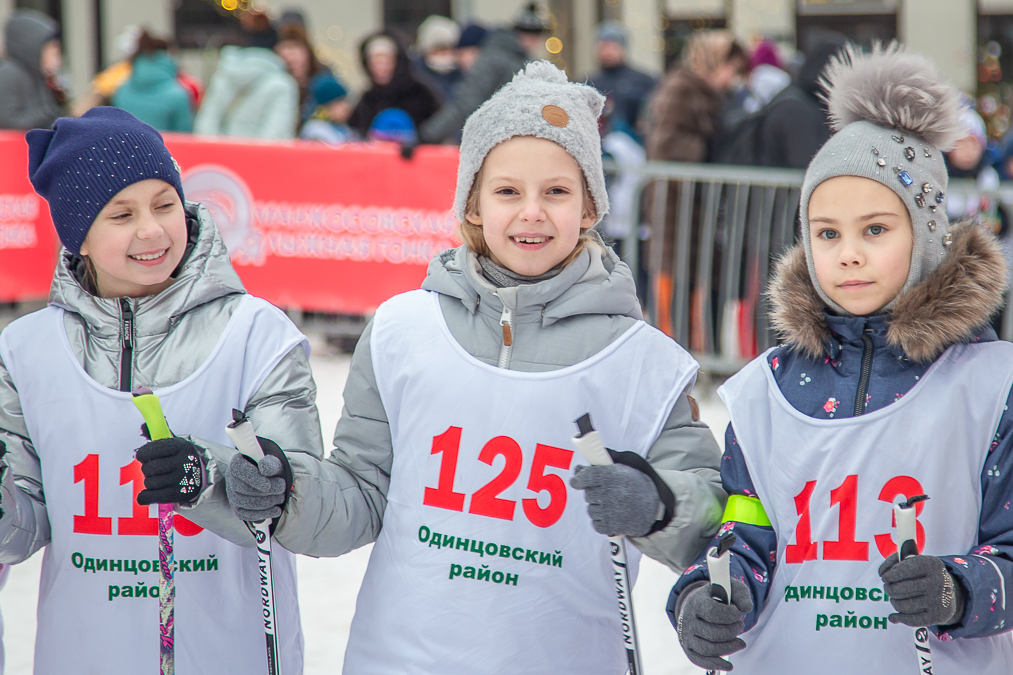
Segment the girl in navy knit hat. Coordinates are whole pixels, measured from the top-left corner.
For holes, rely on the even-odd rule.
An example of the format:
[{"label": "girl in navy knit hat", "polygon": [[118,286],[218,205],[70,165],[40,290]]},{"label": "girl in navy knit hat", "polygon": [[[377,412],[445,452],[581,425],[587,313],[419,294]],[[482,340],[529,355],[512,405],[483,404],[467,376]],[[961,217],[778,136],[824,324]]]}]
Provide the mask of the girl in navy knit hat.
[{"label": "girl in navy knit hat", "polygon": [[[158,539],[153,503],[176,505],[175,661],[179,672],[267,673],[257,555],[247,526],[209,495],[225,492],[224,472],[236,452],[224,432],[234,408],[245,411],[260,436],[268,466],[284,453],[321,455],[322,447],[306,339],[279,310],[245,292],[218,231],[204,206],[185,202],[179,168],[156,130],[117,108],[95,108],[80,118],[60,118],[50,130],[28,131],[30,179],[47,202],[63,245],[47,308],[16,320],[0,334],[0,562],[18,563],[45,547],[39,602],[35,672],[153,672],[159,662]],[[276,549],[273,565],[281,659],[286,674],[302,672],[302,644],[292,555]],[[137,432],[142,418],[131,403],[131,391],[140,386],[155,390],[175,437],[146,443]],[[291,477],[278,477],[268,486],[283,495]]]}]

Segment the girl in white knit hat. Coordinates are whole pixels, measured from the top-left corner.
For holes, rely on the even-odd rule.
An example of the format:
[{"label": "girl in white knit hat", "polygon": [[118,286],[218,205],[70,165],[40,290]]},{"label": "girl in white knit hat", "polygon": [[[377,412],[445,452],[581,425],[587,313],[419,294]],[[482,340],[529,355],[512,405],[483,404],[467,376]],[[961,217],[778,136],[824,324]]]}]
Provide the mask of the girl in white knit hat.
[{"label": "girl in white knit hat", "polygon": [[[274,534],[286,549],[318,556],[336,556],[375,541],[352,626],[344,665],[348,673],[624,673],[627,659],[606,535],[627,535],[640,550],[681,571],[716,529],[724,496],[717,481],[719,449],[689,396],[699,366],[684,350],[642,320],[631,271],[601,241],[594,229],[608,209],[597,124],[604,97],[587,86],[568,83],[564,74],[546,61],[529,65],[471,116],[464,129],[455,208],[464,244],[435,257],[421,289],[394,297],[380,307],[355,350],[330,459],[294,467],[294,492]],[[617,464],[590,467],[574,447],[574,420],[589,412]],[[282,501],[233,475],[228,486],[232,506],[241,518],[255,520]]]}]

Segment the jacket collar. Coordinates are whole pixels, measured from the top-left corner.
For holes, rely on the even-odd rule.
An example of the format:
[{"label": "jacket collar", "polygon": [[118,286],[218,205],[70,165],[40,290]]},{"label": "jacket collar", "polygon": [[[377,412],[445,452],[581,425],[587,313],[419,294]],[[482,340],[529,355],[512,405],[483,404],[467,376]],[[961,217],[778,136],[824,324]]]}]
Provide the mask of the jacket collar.
[{"label": "jacket collar", "polygon": [[[232,265],[223,239],[205,207],[196,203],[186,203],[187,223],[191,236],[183,262],[178,270],[176,281],[159,294],[130,300],[134,316],[134,330],[137,337],[167,333],[181,316],[194,308],[223,296],[246,292]],[[120,329],[121,303],[120,298],[100,298],[83,289],[76,273],[77,261],[68,251],[62,250],[51,289],[49,303],[81,317],[93,334],[107,336],[117,335]]]},{"label": "jacket collar", "polygon": [[464,245],[445,251],[430,262],[427,277],[421,287],[457,299],[471,312],[478,312],[499,318],[505,307],[511,309],[515,322],[540,322],[544,327],[565,318],[582,314],[621,315],[641,319],[642,315],[631,271],[610,249],[588,246],[557,276],[538,283],[508,288],[498,288],[485,279],[475,253]]},{"label": "jacket collar", "polygon": [[819,358],[832,348],[832,334],[847,340],[870,328],[882,337],[885,346],[898,350],[910,359],[920,362],[932,361],[951,345],[967,342],[979,335],[989,333],[987,326],[990,317],[1002,304],[1007,275],[1003,254],[995,240],[972,222],[951,227],[952,243],[945,259],[926,280],[901,294],[896,300],[890,313],[879,317],[839,317],[831,314],[817,293],[810,278],[802,245],[796,245],[778,261],[768,291],[771,307],[771,324],[781,337],[811,358]]}]

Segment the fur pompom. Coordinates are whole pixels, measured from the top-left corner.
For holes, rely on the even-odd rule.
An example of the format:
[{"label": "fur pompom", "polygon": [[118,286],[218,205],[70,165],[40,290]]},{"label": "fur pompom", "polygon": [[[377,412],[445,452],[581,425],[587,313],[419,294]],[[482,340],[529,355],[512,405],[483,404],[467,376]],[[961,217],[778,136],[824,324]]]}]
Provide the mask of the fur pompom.
[{"label": "fur pompom", "polygon": [[525,68],[514,75],[513,81],[528,78],[538,79],[553,83],[566,84],[568,80],[566,73],[558,68],[550,62],[546,60],[540,60],[529,63]]},{"label": "fur pompom", "polygon": [[943,151],[950,150],[959,139],[968,135],[959,118],[962,105],[958,90],[942,82],[936,69],[930,60],[920,55],[908,52],[895,41],[888,46],[876,45],[870,54],[863,54],[851,44],[845,53],[833,59],[825,72],[823,83],[828,92],[826,98],[834,129],[839,131],[852,122],[864,120],[886,128],[894,128],[914,135]]}]

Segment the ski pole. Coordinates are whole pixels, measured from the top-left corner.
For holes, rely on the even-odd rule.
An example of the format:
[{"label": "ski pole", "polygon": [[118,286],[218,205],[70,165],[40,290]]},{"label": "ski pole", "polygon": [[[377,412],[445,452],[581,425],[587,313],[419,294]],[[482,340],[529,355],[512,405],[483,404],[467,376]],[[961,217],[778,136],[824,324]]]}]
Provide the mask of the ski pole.
[{"label": "ski pole", "polygon": [[[256,542],[260,575],[260,588],[262,599],[262,608],[267,651],[268,671],[269,675],[281,675],[280,645],[278,640],[276,607],[274,601],[272,548],[270,528],[270,520],[255,522],[245,522]],[[226,433],[239,451],[256,465],[264,455],[251,422],[241,410],[233,409],[233,422],[226,426]]]},{"label": "ski pole", "polygon": [[[711,547],[707,553],[706,560],[710,582],[710,594],[713,599],[726,605],[731,603],[730,562],[730,549],[736,542],[737,538],[733,533],[729,532],[720,539],[717,546]],[[718,670],[708,670],[706,675],[717,675]]]},{"label": "ski pole", "polygon": [[[161,675],[174,675],[174,598],[175,594],[173,573],[174,561],[173,538],[173,504],[158,504],[159,557],[160,671]],[[139,387],[133,393],[132,401],[142,415],[147,426],[149,438],[153,441],[172,437],[158,399],[148,387]]]},{"label": "ski pole", "polygon": [[[642,675],[643,671],[633,608],[632,590],[624,538],[620,535],[608,538],[611,559],[620,615],[621,626],[626,647],[629,666],[628,675]],[[589,463],[593,465],[609,465],[613,462],[601,439],[600,435],[593,427],[588,412],[575,421],[579,432],[573,439],[574,444]]]},{"label": "ski pole", "polygon": [[[896,523],[898,543],[898,553],[899,561],[918,554],[917,537],[916,504],[930,498],[925,495],[918,495],[910,498],[906,501],[894,505],[894,515]],[[918,661],[918,672],[932,673],[932,662],[931,649],[929,643],[929,632],[927,627],[916,627],[914,633],[915,645]]]}]

